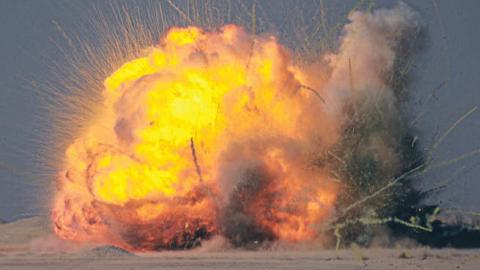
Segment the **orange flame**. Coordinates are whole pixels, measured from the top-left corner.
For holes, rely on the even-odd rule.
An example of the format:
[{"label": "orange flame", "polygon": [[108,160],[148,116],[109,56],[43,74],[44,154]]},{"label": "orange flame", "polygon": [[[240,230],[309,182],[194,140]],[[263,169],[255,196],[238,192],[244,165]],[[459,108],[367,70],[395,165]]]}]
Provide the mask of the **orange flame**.
[{"label": "orange flame", "polygon": [[[103,112],[89,123],[89,129],[78,137],[66,150],[64,170],[58,177],[58,188],[52,213],[56,234],[63,238],[83,242],[107,242],[131,249],[152,249],[173,247],[186,244],[192,239],[222,233],[221,214],[234,196],[253,196],[247,205],[242,205],[242,211],[256,220],[257,225],[271,232],[276,239],[299,241],[320,237],[314,226],[326,219],[333,209],[338,188],[327,171],[311,165],[316,154],[336,141],[336,127],[314,93],[302,90],[302,85],[322,86],[322,74],[294,64],[289,51],[280,45],[274,37],[253,37],[237,26],[230,25],[217,32],[206,32],[194,27],[171,29],[158,46],[150,48],[144,56],[126,63],[105,80]],[[261,168],[263,180],[251,183],[248,171],[252,168]]]}]

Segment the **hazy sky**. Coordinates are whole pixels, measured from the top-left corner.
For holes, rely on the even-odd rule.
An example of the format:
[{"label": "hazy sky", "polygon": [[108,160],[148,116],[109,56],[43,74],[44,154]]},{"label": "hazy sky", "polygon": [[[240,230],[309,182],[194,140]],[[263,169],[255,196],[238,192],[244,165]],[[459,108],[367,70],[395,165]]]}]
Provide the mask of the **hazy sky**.
[{"label": "hazy sky", "polygon": [[[42,137],[37,135],[45,118],[41,109],[41,101],[33,92],[41,90],[32,86],[32,81],[40,81],[47,76],[54,65],[61,64],[63,57],[56,46],[65,47],[60,41],[62,36],[52,21],[57,22],[71,36],[83,30],[82,25],[93,13],[89,1],[68,3],[64,1],[38,0],[0,0],[0,219],[11,219],[32,214],[45,213],[48,209],[48,201],[54,179],[46,179],[39,168],[49,157],[40,155],[38,144],[42,146]],[[426,147],[431,143],[433,136],[440,134],[468,110],[480,104],[480,51],[480,20],[478,16],[480,9],[480,2],[475,0],[448,1],[433,0],[417,1],[411,0],[406,2],[419,12],[427,26],[428,34],[427,49],[417,60],[414,73],[416,82],[410,87],[413,97],[410,106],[416,113],[425,112],[418,125],[418,135]],[[434,199],[449,207],[459,207],[470,210],[480,210],[480,182],[477,177],[480,173],[480,158],[475,158],[459,165],[429,174],[426,179],[426,186],[446,179],[456,170],[465,166],[465,172],[457,176],[447,190]],[[480,110],[460,125],[439,148],[436,158],[440,160],[448,159],[480,147]],[[353,7],[357,1],[324,1],[329,20],[335,21],[345,17],[346,11]],[[275,9],[275,1],[257,0],[258,5],[266,9]],[[421,103],[443,82],[444,86],[437,90],[432,102],[428,104]],[[373,1],[376,7],[390,7],[395,1]]]}]

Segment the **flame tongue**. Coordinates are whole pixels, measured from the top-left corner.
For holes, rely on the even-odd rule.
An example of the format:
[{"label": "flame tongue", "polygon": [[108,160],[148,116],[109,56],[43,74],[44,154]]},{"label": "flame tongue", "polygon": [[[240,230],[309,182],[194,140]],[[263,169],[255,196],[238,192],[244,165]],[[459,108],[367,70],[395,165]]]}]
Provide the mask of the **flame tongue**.
[{"label": "flame tongue", "polygon": [[[232,243],[240,245],[252,241],[280,239],[297,241],[318,236],[312,226],[326,218],[335,202],[336,187],[324,170],[310,166],[313,153],[327,147],[335,141],[335,127],[329,126],[329,115],[323,111],[315,94],[300,89],[306,74],[291,62],[289,52],[272,37],[255,39],[238,27],[230,25],[218,32],[206,33],[197,28],[174,28],[165,36],[160,46],[150,48],[146,55],[126,63],[105,80],[104,110],[89,124],[90,128],[70,145],[66,152],[64,171],[59,178],[59,190],[56,196],[53,212],[56,233],[64,238],[80,241],[109,242],[132,249],[184,248],[198,245],[200,240],[219,233],[231,239]],[[318,79],[309,78],[309,82],[319,84]]]}]

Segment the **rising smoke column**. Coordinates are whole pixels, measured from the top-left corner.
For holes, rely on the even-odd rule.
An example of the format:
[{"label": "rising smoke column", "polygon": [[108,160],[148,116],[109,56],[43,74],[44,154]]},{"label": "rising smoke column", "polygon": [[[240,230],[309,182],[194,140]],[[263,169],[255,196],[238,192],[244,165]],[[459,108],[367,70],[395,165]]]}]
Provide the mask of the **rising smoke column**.
[{"label": "rising smoke column", "polygon": [[[147,48],[143,56],[126,63],[104,80],[102,111],[89,123],[89,128],[68,147],[65,154],[64,169],[58,176],[58,188],[52,212],[55,231],[62,238],[83,242],[109,243],[136,250],[192,247],[215,234],[223,235],[234,245],[245,245],[267,240],[303,241],[322,240],[323,236],[318,226],[342,212],[341,206],[358,198],[355,176],[349,172],[362,172],[364,166],[342,170],[329,156],[342,163],[349,162],[359,165],[349,154],[372,157],[375,167],[371,169],[375,176],[358,182],[377,187],[376,179],[397,174],[406,166],[400,148],[409,129],[404,124],[396,82],[404,80],[396,77],[400,57],[398,49],[405,37],[418,28],[418,16],[402,3],[394,9],[351,13],[338,52],[326,54],[312,65],[297,64],[292,59],[292,51],[282,46],[273,35],[253,36],[238,26],[228,25],[210,33],[196,27],[171,28],[158,45]],[[366,137],[360,137],[350,129],[359,120],[376,126],[376,131],[366,131]],[[378,112],[375,118],[357,116],[372,111]],[[371,192],[363,186],[359,189],[366,193]]]},{"label": "rising smoke column", "polygon": [[[352,241],[368,246],[373,239],[376,229],[367,223],[382,223],[388,220],[412,221],[413,226],[427,223],[427,214],[431,214],[435,206],[428,206],[421,204],[426,194],[414,188],[414,177],[410,175],[421,167],[424,162],[418,143],[412,134],[414,130],[409,124],[408,113],[404,112],[408,95],[408,88],[411,76],[412,59],[423,46],[423,28],[418,14],[402,3],[395,8],[388,10],[377,10],[371,13],[359,12],[352,12],[349,17],[351,23],[345,27],[343,40],[338,53],[328,57],[334,65],[329,93],[340,93],[341,109],[344,119],[339,140],[325,159],[336,176],[342,180],[343,191],[337,199],[336,208],[339,210],[335,218],[340,225],[343,240]],[[394,232],[405,231],[404,224],[390,222],[389,226]],[[390,184],[396,179],[402,179],[394,185]],[[350,74],[350,78],[345,78],[345,74]],[[419,217],[423,220],[411,220]]]}]

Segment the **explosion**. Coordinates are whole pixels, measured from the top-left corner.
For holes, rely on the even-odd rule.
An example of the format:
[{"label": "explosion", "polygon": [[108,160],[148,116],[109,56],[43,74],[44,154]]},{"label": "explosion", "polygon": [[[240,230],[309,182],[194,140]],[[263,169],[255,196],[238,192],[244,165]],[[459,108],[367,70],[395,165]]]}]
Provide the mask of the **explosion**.
[{"label": "explosion", "polygon": [[325,156],[344,162],[347,157],[338,155],[339,146],[349,145],[345,140],[353,109],[364,107],[382,109],[382,123],[387,122],[394,135],[377,132],[369,136],[362,153],[374,153],[380,177],[394,176],[406,167],[397,149],[406,132],[398,110],[398,94],[387,77],[398,69],[398,43],[419,25],[416,14],[403,4],[391,10],[381,10],[373,12],[351,12],[338,53],[325,53],[322,57],[308,64],[296,61],[291,50],[281,45],[274,35],[252,35],[238,25],[227,25],[214,32],[197,27],[171,28],[157,45],[145,49],[142,56],[125,63],[104,80],[101,111],[88,123],[88,127],[65,151],[63,170],[57,178],[58,186],[52,213],[55,232],[62,238],[81,242],[110,243],[132,250],[182,249],[198,246],[202,240],[217,235],[225,236],[236,247],[264,241],[282,240],[292,242],[321,240],[323,236],[318,226],[326,222],[338,213],[338,204],[345,200],[346,178]]}]

